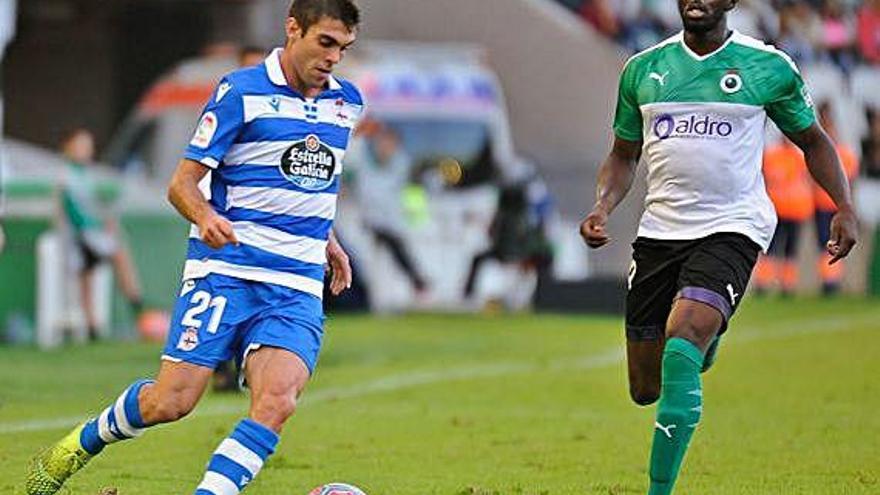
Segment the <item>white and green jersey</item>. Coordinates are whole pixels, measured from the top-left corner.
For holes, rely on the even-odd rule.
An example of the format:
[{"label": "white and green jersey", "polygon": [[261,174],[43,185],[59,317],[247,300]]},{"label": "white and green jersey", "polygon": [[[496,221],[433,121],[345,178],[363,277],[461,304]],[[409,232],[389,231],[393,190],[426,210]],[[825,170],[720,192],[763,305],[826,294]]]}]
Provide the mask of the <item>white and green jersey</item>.
[{"label": "white and green jersey", "polygon": [[796,133],[806,129],[816,121],[810,96],[793,61],[785,53],[735,31],[722,46],[714,52],[701,56],[687,48],[681,33],[630,58],[621,75],[614,127],[617,138],[630,141],[643,141],[643,156],[648,168],[648,190],[638,235],[658,239],[694,239],[721,232],[737,232],[745,235],[767,250],[777,222],[775,210],[767,195],[762,173],[762,158],[766,117],[770,117],[783,132]]}]

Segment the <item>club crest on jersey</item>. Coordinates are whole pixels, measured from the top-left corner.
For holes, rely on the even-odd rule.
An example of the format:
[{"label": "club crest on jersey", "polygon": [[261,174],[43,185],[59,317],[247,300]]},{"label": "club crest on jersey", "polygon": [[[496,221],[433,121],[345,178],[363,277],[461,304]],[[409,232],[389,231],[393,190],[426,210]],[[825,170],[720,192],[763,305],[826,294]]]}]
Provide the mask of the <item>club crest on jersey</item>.
[{"label": "club crest on jersey", "polygon": [[279,170],[286,179],[300,187],[312,191],[319,191],[328,188],[333,180],[336,167],[336,159],[331,149],[320,141],[316,135],[312,134],[303,139],[294,143],[283,154],[279,166]]},{"label": "club crest on jersey", "polygon": [[727,94],[733,94],[741,90],[743,85],[742,77],[735,71],[729,71],[720,79],[719,85],[722,91]]},{"label": "club crest on jersey", "polygon": [[177,346],[178,349],[186,352],[194,350],[197,346],[199,342],[197,329],[194,327],[189,327],[182,333],[179,339]]}]

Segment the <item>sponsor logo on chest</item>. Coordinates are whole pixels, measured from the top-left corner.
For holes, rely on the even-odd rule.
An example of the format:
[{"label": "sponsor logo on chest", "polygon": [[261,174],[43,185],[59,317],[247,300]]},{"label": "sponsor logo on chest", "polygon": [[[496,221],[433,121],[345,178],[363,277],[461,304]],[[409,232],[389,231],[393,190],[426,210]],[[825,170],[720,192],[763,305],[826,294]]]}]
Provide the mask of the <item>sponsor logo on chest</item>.
[{"label": "sponsor logo on chest", "polygon": [[675,116],[665,113],[655,117],[652,129],[655,136],[661,140],[676,138],[693,139],[726,139],[733,133],[734,127],[733,123],[719,116],[697,113]]},{"label": "sponsor logo on chest", "polygon": [[331,149],[320,141],[316,135],[310,134],[305,139],[293,143],[282,155],[279,170],[287,180],[305,189],[312,191],[318,191],[328,188],[333,181],[336,168],[336,158]]}]

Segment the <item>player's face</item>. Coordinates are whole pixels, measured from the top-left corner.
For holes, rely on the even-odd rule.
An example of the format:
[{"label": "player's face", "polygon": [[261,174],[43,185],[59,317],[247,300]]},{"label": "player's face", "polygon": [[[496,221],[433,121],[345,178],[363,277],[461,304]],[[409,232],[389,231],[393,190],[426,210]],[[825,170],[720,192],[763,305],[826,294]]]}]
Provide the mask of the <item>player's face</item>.
[{"label": "player's face", "polygon": [[727,12],[733,9],[736,4],[736,0],[678,0],[678,6],[685,30],[690,32],[701,33],[710,31],[716,27],[724,19]]},{"label": "player's face", "polygon": [[348,28],[342,21],[325,16],[311,26],[304,35],[293,18],[288,18],[288,44],[292,54],[292,64],[298,78],[306,88],[323,88],[329,77],[337,64],[341,62],[347,49],[353,44],[356,38],[356,31]]}]

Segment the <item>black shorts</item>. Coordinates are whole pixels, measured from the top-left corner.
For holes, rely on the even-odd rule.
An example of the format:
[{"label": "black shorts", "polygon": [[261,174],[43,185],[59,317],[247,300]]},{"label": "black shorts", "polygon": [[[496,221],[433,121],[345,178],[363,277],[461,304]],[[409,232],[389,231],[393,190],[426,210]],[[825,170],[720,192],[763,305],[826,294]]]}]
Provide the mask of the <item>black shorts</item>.
[{"label": "black shorts", "polygon": [[736,309],[745,291],[760,250],[756,243],[744,235],[735,233],[720,233],[696,240],[661,240],[639,237],[633,244],[633,259],[628,278],[628,292],[626,302],[626,338],[631,341],[658,341],[665,333],[666,323],[674,301],[679,298],[694,300],[710,305],[719,311],[725,319],[720,332],[726,331],[728,321]]}]

